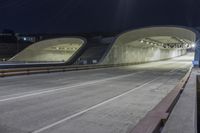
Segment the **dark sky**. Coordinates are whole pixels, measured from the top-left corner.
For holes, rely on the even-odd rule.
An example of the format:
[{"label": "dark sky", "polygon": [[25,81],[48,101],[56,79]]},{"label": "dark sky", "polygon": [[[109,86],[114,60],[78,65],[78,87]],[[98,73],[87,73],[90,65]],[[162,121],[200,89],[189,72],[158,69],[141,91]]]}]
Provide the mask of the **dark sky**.
[{"label": "dark sky", "polygon": [[191,26],[195,27],[200,25],[200,0],[0,0],[0,30],[7,28],[12,29],[18,32],[31,33],[67,33],[90,32],[110,32],[121,31],[129,29],[134,28],[145,26],[156,25],[180,25]]}]

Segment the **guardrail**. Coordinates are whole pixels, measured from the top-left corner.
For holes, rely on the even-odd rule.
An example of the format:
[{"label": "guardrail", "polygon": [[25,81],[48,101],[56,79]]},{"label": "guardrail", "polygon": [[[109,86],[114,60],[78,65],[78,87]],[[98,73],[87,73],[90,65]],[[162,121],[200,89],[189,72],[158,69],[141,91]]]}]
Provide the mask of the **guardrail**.
[{"label": "guardrail", "polygon": [[[13,76],[21,75],[25,75],[41,73],[46,73],[68,71],[84,70],[91,69],[107,68],[112,67],[117,67],[133,65],[140,64],[150,63],[148,62],[140,62],[138,63],[131,63],[113,64],[100,64],[82,65],[68,65],[66,66],[62,64],[60,65],[46,66],[40,67],[42,66],[26,67],[20,68],[16,68],[0,69],[0,77]],[[156,61],[151,61],[154,62],[158,62]],[[164,60],[166,60],[165,58]]]},{"label": "guardrail", "polygon": [[[41,73],[49,73],[54,72],[71,71],[81,70],[94,69],[102,68],[115,67],[126,66],[140,64],[150,63],[148,62],[139,62],[137,63],[131,63],[113,64],[106,64],[104,65],[100,64],[82,65],[67,65],[67,66],[63,64],[48,64],[51,66],[31,66],[19,68],[16,68],[0,69],[0,77],[13,76],[21,75],[25,75]],[[158,62],[156,61],[149,61],[152,62]],[[163,59],[163,60],[167,60],[168,59]],[[161,61],[163,61],[162,60],[158,60]]]},{"label": "guardrail", "polygon": [[62,66],[57,66],[41,67],[36,67],[20,68],[16,68],[4,69],[0,69],[0,77],[13,76],[21,75],[25,75],[41,73],[46,73],[68,71],[84,70],[91,69],[95,69],[102,68],[115,67],[131,65],[132,64],[117,64],[103,65],[96,64],[92,65],[78,65]]},{"label": "guardrail", "polygon": [[140,121],[133,129],[130,133],[160,133],[169,116],[178,100],[189,78],[192,70],[192,68],[190,68],[190,69],[188,72],[181,80],[176,86],[161,102],[153,109],[149,112],[147,114],[144,118],[140,120]]}]

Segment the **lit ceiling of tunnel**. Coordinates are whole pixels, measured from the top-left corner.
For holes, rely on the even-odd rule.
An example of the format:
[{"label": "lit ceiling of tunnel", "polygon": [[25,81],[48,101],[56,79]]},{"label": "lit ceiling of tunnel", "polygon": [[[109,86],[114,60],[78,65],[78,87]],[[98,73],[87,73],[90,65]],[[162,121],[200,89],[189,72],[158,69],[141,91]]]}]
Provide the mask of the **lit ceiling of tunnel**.
[{"label": "lit ceiling of tunnel", "polygon": [[139,40],[140,42],[141,43],[137,45],[145,45],[158,47],[167,49],[176,48],[184,49],[188,49],[193,47],[194,43],[186,39],[184,39],[172,36],[157,36],[153,37],[149,37],[143,38]]},{"label": "lit ceiling of tunnel", "polygon": [[45,48],[44,50],[55,51],[55,50],[58,51],[73,52],[79,49],[81,45],[80,44],[72,43],[74,44],[70,43],[65,43],[67,44],[63,44],[53,45],[55,46]]}]

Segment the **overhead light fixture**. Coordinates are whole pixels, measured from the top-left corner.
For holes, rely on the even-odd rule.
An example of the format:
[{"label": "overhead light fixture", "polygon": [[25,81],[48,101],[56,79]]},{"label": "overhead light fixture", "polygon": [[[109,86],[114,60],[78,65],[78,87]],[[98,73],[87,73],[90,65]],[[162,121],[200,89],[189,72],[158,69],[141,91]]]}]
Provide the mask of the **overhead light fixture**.
[{"label": "overhead light fixture", "polygon": [[191,44],[192,48],[195,48],[196,45],[197,44],[193,43]]}]

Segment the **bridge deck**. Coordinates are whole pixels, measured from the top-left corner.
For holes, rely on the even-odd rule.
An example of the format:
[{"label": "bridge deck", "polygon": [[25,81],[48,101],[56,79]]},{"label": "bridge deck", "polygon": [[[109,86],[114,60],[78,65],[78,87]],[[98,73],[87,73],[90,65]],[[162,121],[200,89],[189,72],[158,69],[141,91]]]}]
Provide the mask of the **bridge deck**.
[{"label": "bridge deck", "polygon": [[124,133],[130,131],[139,121],[142,118],[166,96],[174,87],[180,79],[184,76],[191,65],[192,60],[192,56],[187,55],[170,60],[149,63],[125,67],[111,68],[92,70],[86,70],[74,72],[55,73],[1,78],[0,81],[0,132],[7,133],[26,133],[30,132],[37,133],[94,133]]}]

